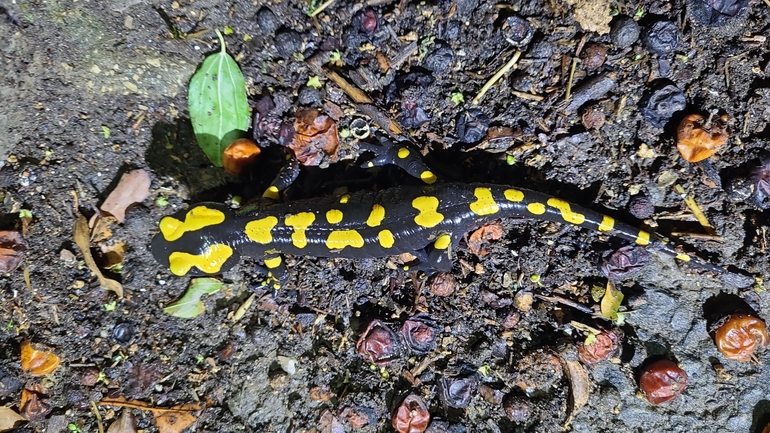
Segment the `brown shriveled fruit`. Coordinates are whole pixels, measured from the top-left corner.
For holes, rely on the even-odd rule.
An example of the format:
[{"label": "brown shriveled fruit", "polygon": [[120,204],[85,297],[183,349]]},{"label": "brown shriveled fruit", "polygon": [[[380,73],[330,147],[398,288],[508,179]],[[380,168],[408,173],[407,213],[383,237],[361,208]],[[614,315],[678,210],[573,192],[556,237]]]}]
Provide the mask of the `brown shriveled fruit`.
[{"label": "brown shriveled fruit", "polygon": [[705,120],[702,115],[694,114],[690,114],[685,117],[679,125],[677,129],[677,148],[684,159],[689,162],[693,163],[701,161],[710,157],[716,153],[721,147],[727,143],[728,137],[727,127],[723,124],[725,119],[714,120],[708,129],[704,124]]},{"label": "brown shriveled fruit", "polygon": [[687,384],[688,376],[676,363],[666,359],[662,359],[646,366],[641,373],[639,381],[639,386],[645,397],[651,404],[656,405],[666,402],[681,394]]},{"label": "brown shriveled fruit", "polygon": [[617,334],[611,330],[604,330],[596,335],[589,343],[588,338],[584,344],[579,345],[578,350],[578,357],[583,364],[590,365],[603,361],[617,354],[619,350],[619,339]]},{"label": "brown shriveled fruit", "polygon": [[254,141],[244,138],[233,140],[223,152],[223,165],[225,170],[231,174],[237,176],[247,167],[252,165],[256,162],[261,150]]},{"label": "brown shriveled fruit", "polygon": [[392,426],[400,433],[424,433],[430,423],[430,414],[424,401],[421,397],[414,394],[411,394],[406,397],[393,414],[392,419]]},{"label": "brown shriveled fruit", "polygon": [[754,353],[759,349],[764,349],[770,342],[770,336],[766,324],[760,319],[748,315],[740,314],[735,314],[728,317],[722,325],[717,328],[715,335],[715,342],[718,349],[726,358],[739,361],[749,361]]}]

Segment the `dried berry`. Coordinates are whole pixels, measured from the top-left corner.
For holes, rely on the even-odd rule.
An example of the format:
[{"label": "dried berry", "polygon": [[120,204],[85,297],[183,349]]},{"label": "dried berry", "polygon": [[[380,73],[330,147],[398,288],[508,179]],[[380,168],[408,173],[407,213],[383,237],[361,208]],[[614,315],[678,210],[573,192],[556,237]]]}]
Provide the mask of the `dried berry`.
[{"label": "dried berry", "polygon": [[590,106],[585,110],[581,116],[581,122],[584,127],[589,130],[598,130],[604,125],[606,121],[606,117],[603,111],[599,107],[595,106]]},{"label": "dried berry", "polygon": [[679,395],[684,389],[687,383],[688,377],[686,373],[675,363],[666,359],[662,359],[646,366],[641,373],[639,381],[639,386],[645,397],[649,402],[655,405],[669,401]]},{"label": "dried berry", "polygon": [[426,314],[419,314],[405,321],[401,328],[400,333],[406,347],[413,353],[420,355],[424,355],[430,352],[434,348],[436,340],[439,334],[439,330],[435,322]]},{"label": "dried berry", "polygon": [[528,423],[532,415],[532,408],[530,402],[523,397],[515,395],[509,395],[504,402],[504,410],[508,418],[515,423],[520,424]]},{"label": "dried berry", "polygon": [[115,326],[113,330],[113,336],[117,342],[122,343],[128,343],[133,337],[135,332],[135,328],[133,324],[128,322],[124,322]]},{"label": "dried berry", "polygon": [[399,356],[399,349],[398,336],[389,327],[379,320],[374,320],[369,325],[359,339],[356,345],[357,352],[366,360],[374,364],[384,364]]},{"label": "dried berry", "polygon": [[650,199],[643,195],[638,195],[631,198],[628,204],[628,209],[630,214],[639,219],[645,219],[651,217],[655,212],[655,208]]},{"label": "dried berry", "polygon": [[727,143],[728,133],[725,125],[722,119],[713,120],[709,128],[704,124],[705,120],[702,115],[692,114],[685,117],[677,128],[677,148],[684,159],[689,162],[693,163],[701,161],[708,158],[716,153],[721,147]]},{"label": "dried berry", "polygon": [[422,107],[420,107],[416,100],[405,99],[402,103],[402,113],[398,116],[398,120],[408,129],[416,129],[425,123],[429,122],[430,119]]},{"label": "dried berry", "polygon": [[751,178],[756,184],[756,190],[759,195],[760,200],[764,200],[766,198],[770,198],[770,158],[763,158],[761,165],[753,170]]},{"label": "dried berry", "polygon": [[444,74],[450,70],[455,57],[454,50],[446,43],[439,41],[434,44],[434,48],[424,59],[423,66],[437,75]]},{"label": "dried berry", "polygon": [[583,344],[579,345],[578,350],[578,357],[584,364],[589,365],[597,363],[608,359],[617,354],[620,348],[618,335],[613,330],[604,330],[599,333],[589,335]]},{"label": "dried berry", "polygon": [[625,17],[619,18],[613,26],[610,35],[611,39],[614,45],[619,49],[625,49],[631,46],[639,39],[640,33],[640,28],[636,21],[631,18],[631,17]]},{"label": "dried berry", "polygon": [[261,152],[261,150],[254,141],[244,138],[233,140],[223,152],[223,164],[225,171],[233,175],[237,176],[246,168],[251,166],[256,163],[258,157]]},{"label": "dried berry", "polygon": [[474,143],[480,141],[486,134],[489,127],[490,121],[489,117],[480,109],[476,108],[472,108],[459,114],[456,126],[456,132],[459,140],[464,143]]},{"label": "dried berry", "polygon": [[709,26],[722,26],[729,22],[730,18],[742,16],[747,11],[749,0],[691,0],[689,3],[689,16],[702,24]]},{"label": "dried berry", "polygon": [[445,297],[452,295],[457,285],[457,281],[451,274],[447,273],[439,273],[434,275],[430,283],[430,291],[434,296]]},{"label": "dried berry", "polygon": [[326,157],[335,158],[339,147],[339,138],[336,125],[333,119],[314,108],[297,110],[295,115],[293,139],[288,146],[293,152],[296,158],[303,166],[318,166]]},{"label": "dried berry", "polygon": [[294,53],[299,52],[302,48],[302,36],[294,30],[285,29],[278,32],[275,36],[275,45],[276,51],[279,57],[286,59],[290,58]]},{"label": "dried berry", "polygon": [[654,126],[661,128],[672,118],[675,113],[684,110],[687,104],[686,98],[683,92],[675,85],[667,81],[663,81],[652,89],[651,93],[647,98],[644,106],[641,111],[645,119]]},{"label": "dried berry", "polygon": [[726,358],[739,361],[749,361],[754,353],[767,347],[770,342],[770,335],[764,322],[758,318],[742,314],[735,314],[728,317],[717,329],[715,333],[715,342],[718,349]]},{"label": "dried berry", "polygon": [[611,279],[623,279],[633,275],[643,268],[649,261],[649,254],[646,248],[634,245],[630,245],[621,248],[613,252],[604,258],[601,268],[605,275]]},{"label": "dried berry", "polygon": [[279,21],[274,13],[270,9],[266,7],[262,7],[255,15],[255,19],[257,26],[261,31],[265,35],[270,35],[275,33],[279,26]]},{"label": "dried berry", "polygon": [[549,351],[538,350],[526,354],[519,360],[516,366],[517,375],[516,375],[518,387],[528,393],[535,391],[545,391],[549,390],[557,384],[563,377],[563,371],[559,357]]},{"label": "dried berry", "polygon": [[469,378],[459,379],[461,378],[453,378],[443,377],[438,381],[439,394],[439,398],[443,406],[459,409],[465,409],[469,405],[476,387],[476,382]]},{"label": "dried berry", "polygon": [[479,387],[479,394],[488,402],[494,405],[499,405],[503,403],[504,393],[500,390],[493,388],[488,385],[484,384]]},{"label": "dried berry", "polygon": [[517,47],[522,47],[527,45],[531,41],[534,34],[533,28],[528,21],[518,16],[514,15],[505,19],[502,29],[503,34],[508,42]]},{"label": "dried berry", "polygon": [[366,9],[363,14],[359,15],[359,19],[354,18],[353,22],[364,34],[369,35],[373,35],[376,31],[378,27],[378,20],[377,13],[372,9]]},{"label": "dried berry", "polygon": [[647,31],[644,37],[644,42],[648,49],[660,55],[674,51],[679,46],[681,39],[681,34],[675,23],[668,21],[658,21],[651,26]]},{"label": "dried berry", "polygon": [[590,43],[582,51],[580,57],[585,67],[589,71],[594,71],[600,68],[605,62],[607,55],[607,51],[604,45],[595,43]]},{"label": "dried berry", "polygon": [[403,401],[392,416],[392,426],[400,433],[424,433],[430,422],[430,414],[424,401],[419,395],[409,394]]},{"label": "dried berry", "polygon": [[34,385],[29,385],[22,390],[22,394],[20,402],[20,409],[19,413],[26,419],[30,421],[42,421],[53,409],[53,405],[45,398],[47,391],[39,385],[33,384]]}]

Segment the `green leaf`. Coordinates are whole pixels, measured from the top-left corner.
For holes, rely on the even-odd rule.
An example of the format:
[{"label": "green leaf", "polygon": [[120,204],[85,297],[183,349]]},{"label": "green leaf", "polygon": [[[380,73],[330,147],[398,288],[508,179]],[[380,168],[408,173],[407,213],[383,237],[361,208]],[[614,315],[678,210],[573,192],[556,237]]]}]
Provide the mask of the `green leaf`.
[{"label": "green leaf", "polygon": [[222,289],[223,283],[217,279],[211,278],[197,278],[192,280],[190,287],[182,297],[164,308],[164,312],[175,317],[186,318],[194,318],[204,312],[205,307],[200,298],[205,295],[210,295]]},{"label": "green leaf", "polygon": [[624,296],[620,290],[616,289],[614,285],[609,281],[608,281],[603,298],[602,299],[600,305],[601,316],[606,319],[611,320],[617,320],[619,315],[618,311],[623,300]]},{"label": "green leaf", "polygon": [[249,110],[244,77],[235,61],[226,51],[226,47],[221,33],[217,30],[217,35],[220,39],[221,51],[207,57],[191,79],[188,94],[188,102],[191,121],[199,145],[214,165],[222,167],[222,153],[229,143],[243,135],[249,126]]}]

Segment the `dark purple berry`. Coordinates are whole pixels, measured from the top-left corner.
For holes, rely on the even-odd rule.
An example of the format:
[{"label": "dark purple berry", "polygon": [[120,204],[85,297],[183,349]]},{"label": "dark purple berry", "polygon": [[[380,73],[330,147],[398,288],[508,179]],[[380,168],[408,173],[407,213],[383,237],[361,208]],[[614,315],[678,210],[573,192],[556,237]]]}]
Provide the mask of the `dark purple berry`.
[{"label": "dark purple berry", "polygon": [[631,46],[639,39],[640,33],[639,25],[631,17],[623,17],[618,19],[616,23],[613,26],[610,34],[613,44],[619,49],[625,49]]},{"label": "dark purple berry", "polygon": [[428,54],[424,59],[423,66],[427,69],[438,75],[443,74],[449,71],[452,65],[455,56],[454,52],[450,46],[443,42],[437,42],[433,51]]},{"label": "dark purple berry", "polygon": [[459,409],[464,409],[469,406],[476,387],[476,382],[469,378],[453,378],[443,377],[438,381],[439,393],[439,398],[443,406]]},{"label": "dark purple berry", "polygon": [[619,249],[606,256],[601,266],[602,270],[609,279],[624,279],[636,273],[644,267],[649,261],[649,254],[646,248],[639,246],[630,245]]},{"label": "dark purple berry", "polygon": [[507,41],[517,47],[522,47],[527,45],[532,39],[534,32],[532,27],[528,21],[523,18],[514,15],[507,18],[505,20],[502,31]]},{"label": "dark purple berry", "polygon": [[457,121],[456,128],[457,135],[459,140],[464,143],[474,143],[479,141],[486,136],[489,127],[490,119],[483,111],[477,108],[472,108],[459,114]]},{"label": "dark purple berry", "polygon": [[639,219],[645,219],[650,217],[654,214],[655,210],[653,205],[651,201],[646,196],[642,195],[638,195],[631,198],[630,202],[629,200],[628,209],[630,214]]},{"label": "dark purple berry", "polygon": [[725,25],[732,18],[744,15],[748,7],[749,0],[690,0],[689,3],[690,16],[696,21],[702,24],[713,27]]},{"label": "dark purple berry", "polygon": [[644,37],[644,42],[648,49],[660,55],[672,52],[679,46],[682,36],[676,24],[669,21],[658,21],[648,29]]},{"label": "dark purple berry", "polygon": [[645,119],[653,125],[660,128],[664,126],[673,116],[677,112],[685,109],[687,102],[684,93],[676,86],[666,80],[655,86],[650,94],[647,98],[644,106],[641,111]]}]

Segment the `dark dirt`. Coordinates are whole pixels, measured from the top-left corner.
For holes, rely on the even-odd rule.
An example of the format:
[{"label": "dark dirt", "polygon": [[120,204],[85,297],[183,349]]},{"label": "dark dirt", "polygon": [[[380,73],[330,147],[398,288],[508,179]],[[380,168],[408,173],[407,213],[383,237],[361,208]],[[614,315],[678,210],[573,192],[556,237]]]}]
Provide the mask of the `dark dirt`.
[{"label": "dark dirt", "polygon": [[[19,227],[19,210],[30,209],[33,216],[25,232],[27,255],[20,268],[0,278],[0,383],[42,384],[51,413],[15,431],[98,431],[91,403],[117,395],[163,407],[196,402],[206,405],[189,431],[321,432],[392,431],[390,415],[409,392],[423,397],[434,420],[432,432],[574,431],[579,432],[761,432],[770,414],[770,353],[759,353],[757,362],[743,363],[723,358],[708,331],[725,298],[744,303],[765,319],[770,303],[767,287],[767,202],[751,173],[767,155],[770,115],[770,3],[752,0],[746,8],[711,0],[727,15],[715,13],[698,0],[622,2],[515,2],[514,6],[475,1],[334,3],[313,20],[306,2],[33,1],[0,2],[0,158],[5,228]],[[559,297],[592,309],[591,286],[605,286],[601,257],[624,243],[594,233],[533,221],[503,221],[504,238],[486,243],[487,255],[475,256],[463,241],[452,273],[458,282],[452,295],[440,298],[410,276],[391,270],[392,259],[337,260],[290,256],[291,280],[277,295],[253,289],[259,279],[249,259],[223,276],[227,289],[204,299],[207,312],[194,319],[176,319],[161,309],[183,294],[190,279],[175,277],[154,262],[148,248],[160,218],[193,202],[257,196],[281,165],[265,157],[254,180],[240,183],[209,164],[197,145],[186,112],[186,85],[204,55],[219,48],[212,29],[233,28],[226,44],[245,74],[252,109],[264,94],[276,100],[276,118],[289,120],[301,105],[337,112],[340,130],[365,116],[333,82],[323,77],[320,91],[305,86],[314,72],[305,60],[339,49],[342,65],[335,70],[367,92],[380,113],[401,123],[430,166],[445,179],[504,183],[540,190],[667,235],[680,234],[681,244],[735,273],[722,277],[685,266],[653,251],[646,267],[617,284],[625,295],[626,322],[619,327],[566,305],[535,297],[529,309],[526,293]],[[90,218],[122,173],[137,166],[151,172],[153,196],[129,210],[125,223],[114,226],[111,239],[126,241],[127,253],[120,279],[126,291],[112,312],[106,308],[117,296],[100,288],[73,241],[76,193],[80,211]],[[411,181],[398,170],[386,168],[374,175],[351,167],[359,157],[358,141],[344,138],[337,158],[305,170],[288,195],[303,198]],[[440,330],[436,344],[426,356],[404,352],[385,365],[371,365],[356,354],[356,340],[374,318],[396,330],[417,312],[425,312]],[[730,142],[708,161],[690,165],[679,156],[674,141],[679,120],[692,113],[730,117]],[[658,407],[645,402],[636,385],[641,366],[657,356],[675,360],[690,378],[682,395]],[[585,367],[575,363],[575,349],[585,338],[569,321],[618,330],[624,337],[620,357]],[[19,346],[24,338],[46,345],[63,360],[59,369],[42,379],[21,372]],[[694,220],[676,217],[688,211],[673,185],[682,185],[703,209],[720,238],[691,235],[705,232]],[[523,51],[519,63],[474,106],[471,102],[486,81],[518,51]],[[555,369],[563,364],[587,373],[589,398],[576,407],[570,395],[580,379]],[[672,94],[670,84],[682,90],[686,108],[654,107],[648,120],[641,109]],[[679,35],[659,35],[669,47],[651,46],[644,32],[665,19]],[[651,219],[636,220],[626,205],[641,194],[655,207]],[[0,392],[0,404],[18,411],[21,391]],[[150,412],[134,410],[140,430],[157,431]],[[448,379],[459,379],[470,395],[445,395]],[[413,42],[417,44],[404,61],[388,71],[382,68]],[[575,66],[571,103],[564,102],[572,58],[583,59]],[[101,406],[102,423],[110,425],[123,409]],[[232,317],[253,292],[257,298],[239,321]],[[486,140],[488,128],[508,127],[496,140]],[[642,30],[637,40],[627,19],[634,16]],[[459,92],[466,101],[456,106],[450,99]],[[577,50],[591,44],[590,60]],[[622,34],[607,31],[623,22]]]}]

